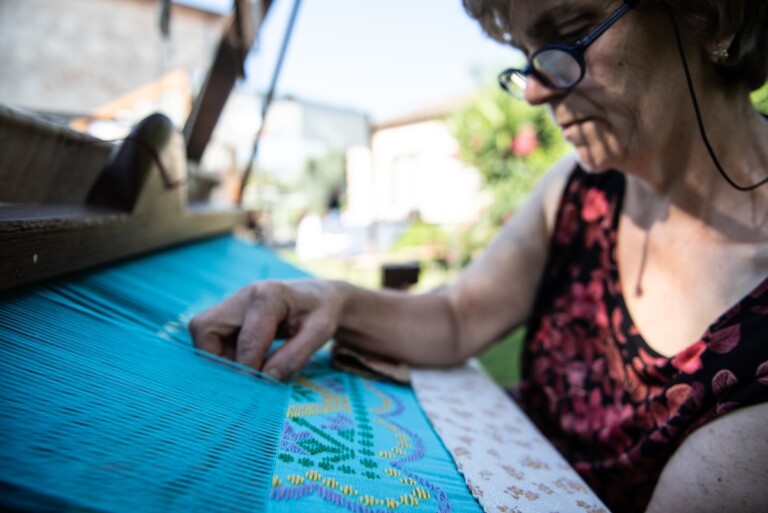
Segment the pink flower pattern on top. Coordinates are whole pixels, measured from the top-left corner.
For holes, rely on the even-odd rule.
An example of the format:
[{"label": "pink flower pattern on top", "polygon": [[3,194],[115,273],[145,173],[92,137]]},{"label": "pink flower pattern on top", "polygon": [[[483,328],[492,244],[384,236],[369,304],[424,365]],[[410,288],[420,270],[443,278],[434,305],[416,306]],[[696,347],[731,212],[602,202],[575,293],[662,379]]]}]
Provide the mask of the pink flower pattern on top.
[{"label": "pink flower pattern on top", "polygon": [[644,511],[662,469],[684,438],[698,427],[734,409],[768,401],[768,279],[712,323],[701,338],[670,359],[655,352],[640,336],[627,311],[620,288],[615,257],[617,227],[624,193],[624,176],[617,172],[590,174],[577,167],[570,177],[560,205],[549,257],[528,328],[523,360],[523,378],[517,395],[522,407],[611,510],[626,512]]}]

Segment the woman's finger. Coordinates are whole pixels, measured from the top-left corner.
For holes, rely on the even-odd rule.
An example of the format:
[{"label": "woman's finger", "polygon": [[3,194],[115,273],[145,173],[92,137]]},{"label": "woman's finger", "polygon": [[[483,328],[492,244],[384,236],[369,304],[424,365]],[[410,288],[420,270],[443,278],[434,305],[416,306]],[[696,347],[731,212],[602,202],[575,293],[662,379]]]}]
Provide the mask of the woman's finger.
[{"label": "woman's finger", "polygon": [[295,335],[289,339],[271,355],[264,365],[264,371],[277,379],[285,379],[298,371],[306,364],[313,353],[333,336],[334,328],[322,315],[315,312],[315,314],[306,319],[301,325]]},{"label": "woman's finger", "polygon": [[197,348],[213,354],[234,360],[235,356],[235,346],[238,334],[241,329],[245,312],[247,311],[249,291],[244,288],[217,305],[197,315],[190,320],[188,328],[194,344]]},{"label": "woman's finger", "polygon": [[278,326],[284,323],[291,314],[287,299],[288,289],[280,284],[269,282],[253,285],[248,292],[247,306],[237,338],[236,349],[236,361],[259,371],[262,367],[264,357],[275,338]]}]

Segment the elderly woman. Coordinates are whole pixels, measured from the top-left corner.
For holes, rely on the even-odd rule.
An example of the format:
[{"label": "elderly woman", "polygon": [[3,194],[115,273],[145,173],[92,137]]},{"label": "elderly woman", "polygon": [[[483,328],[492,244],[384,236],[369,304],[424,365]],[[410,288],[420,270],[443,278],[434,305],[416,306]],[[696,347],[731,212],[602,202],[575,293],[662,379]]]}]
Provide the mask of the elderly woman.
[{"label": "elderly woman", "polygon": [[[546,104],[575,153],[555,166],[483,254],[456,281],[440,291],[424,294],[364,290],[345,283],[315,280],[255,283],[192,321],[190,329],[198,346],[283,378],[298,370],[316,349],[332,335],[340,343],[422,365],[451,365],[477,353],[514,328],[528,325],[519,400],[530,416],[614,511],[767,511],[768,421],[768,184],[768,122],[752,108],[748,94],[764,82],[768,71],[768,3],[763,0],[654,0],[618,2],[611,0],[464,0],[465,7],[495,39],[519,48],[529,57],[527,66],[501,73],[502,87],[532,104]],[[288,336],[288,342],[266,359],[265,354],[275,336]]]}]

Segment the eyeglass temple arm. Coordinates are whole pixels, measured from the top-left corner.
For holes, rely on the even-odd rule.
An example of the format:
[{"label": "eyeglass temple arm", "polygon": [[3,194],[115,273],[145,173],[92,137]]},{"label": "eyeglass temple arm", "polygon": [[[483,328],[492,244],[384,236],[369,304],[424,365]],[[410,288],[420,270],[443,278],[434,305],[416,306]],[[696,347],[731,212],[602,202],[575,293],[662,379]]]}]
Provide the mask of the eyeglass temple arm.
[{"label": "eyeglass temple arm", "polygon": [[605,32],[609,27],[628,11],[636,6],[640,2],[637,0],[628,0],[618,9],[602,22],[587,36],[578,42],[578,46],[585,48],[592,44],[592,42]]}]

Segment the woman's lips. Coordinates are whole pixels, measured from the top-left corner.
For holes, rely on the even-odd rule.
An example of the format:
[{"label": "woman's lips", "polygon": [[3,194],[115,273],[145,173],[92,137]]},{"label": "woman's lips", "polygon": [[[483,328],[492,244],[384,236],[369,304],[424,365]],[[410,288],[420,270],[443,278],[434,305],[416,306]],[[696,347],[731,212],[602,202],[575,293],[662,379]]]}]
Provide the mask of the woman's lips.
[{"label": "woman's lips", "polygon": [[590,121],[590,118],[584,118],[582,119],[576,119],[558,123],[561,128],[564,137],[569,138],[569,134],[572,135],[579,131],[583,128],[584,124]]}]

